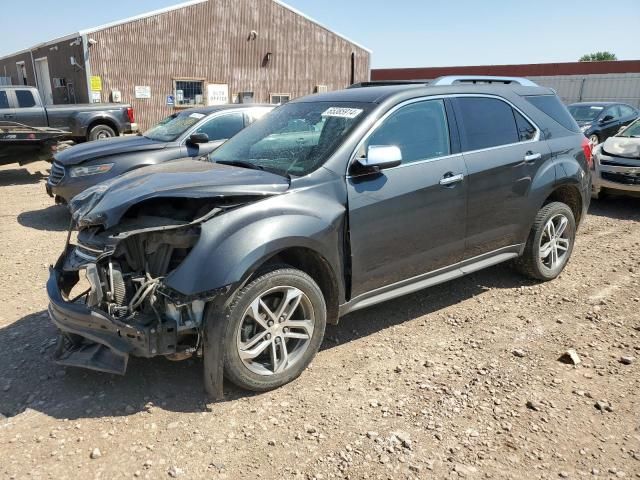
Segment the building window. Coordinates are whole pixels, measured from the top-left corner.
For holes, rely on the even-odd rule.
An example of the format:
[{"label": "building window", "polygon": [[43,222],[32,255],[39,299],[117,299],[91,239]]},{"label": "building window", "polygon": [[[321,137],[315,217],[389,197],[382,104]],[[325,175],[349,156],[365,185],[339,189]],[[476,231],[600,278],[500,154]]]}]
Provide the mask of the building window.
[{"label": "building window", "polygon": [[273,104],[278,105],[286,103],[290,101],[292,95],[288,94],[276,93],[274,94],[270,94],[270,103]]},{"label": "building window", "polygon": [[174,80],[175,106],[180,107],[192,107],[205,105],[204,88],[204,80],[193,80],[181,79],[179,80]]}]

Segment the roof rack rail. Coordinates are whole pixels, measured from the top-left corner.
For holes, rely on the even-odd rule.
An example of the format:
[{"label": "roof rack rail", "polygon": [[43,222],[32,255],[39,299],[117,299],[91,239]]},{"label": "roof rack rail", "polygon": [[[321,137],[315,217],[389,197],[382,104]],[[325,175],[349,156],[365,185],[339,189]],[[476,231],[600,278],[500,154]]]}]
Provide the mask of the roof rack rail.
[{"label": "roof rack rail", "polygon": [[484,76],[480,75],[461,75],[457,76],[454,75],[448,76],[439,77],[429,84],[433,86],[452,85],[461,83],[484,84],[501,84],[510,85],[514,84],[524,86],[536,87],[540,85],[525,78],[519,77]]},{"label": "roof rack rail", "polygon": [[410,85],[425,85],[429,84],[429,80],[382,80],[378,81],[368,81],[356,83],[349,86],[348,89],[356,88],[360,88],[382,86]]}]

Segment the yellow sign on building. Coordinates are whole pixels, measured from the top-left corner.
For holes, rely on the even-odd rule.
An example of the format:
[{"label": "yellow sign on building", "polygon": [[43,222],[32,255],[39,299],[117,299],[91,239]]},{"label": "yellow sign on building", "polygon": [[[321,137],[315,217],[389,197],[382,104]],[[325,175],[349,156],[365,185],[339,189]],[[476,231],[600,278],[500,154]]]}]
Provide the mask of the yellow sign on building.
[{"label": "yellow sign on building", "polygon": [[99,92],[102,91],[102,84],[101,77],[99,76],[91,76],[90,81],[91,90]]}]

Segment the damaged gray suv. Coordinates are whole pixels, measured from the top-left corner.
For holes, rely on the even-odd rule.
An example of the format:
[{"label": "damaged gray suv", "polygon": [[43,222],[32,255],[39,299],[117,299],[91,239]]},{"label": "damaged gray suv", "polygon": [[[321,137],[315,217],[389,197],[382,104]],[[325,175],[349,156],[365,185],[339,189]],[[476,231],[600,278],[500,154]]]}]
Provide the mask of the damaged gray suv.
[{"label": "damaged gray suv", "polygon": [[525,275],[544,281],[556,278],[567,264],[574,246],[576,230],[589,205],[591,184],[591,151],[588,141],[553,91],[519,78],[446,78],[424,85],[366,85],[337,92],[306,97],[281,106],[233,138],[204,161],[182,160],[142,169],[88,189],[70,203],[77,242],[68,241],[64,253],[51,270],[48,288],[50,317],[61,332],[55,359],[62,364],[124,374],[129,356],[183,358],[203,356],[206,388],[215,398],[220,396],[223,376],[243,388],[261,392],[286,384],[301,374],[320,348],[327,322],[334,324],[345,314],[509,260]]}]

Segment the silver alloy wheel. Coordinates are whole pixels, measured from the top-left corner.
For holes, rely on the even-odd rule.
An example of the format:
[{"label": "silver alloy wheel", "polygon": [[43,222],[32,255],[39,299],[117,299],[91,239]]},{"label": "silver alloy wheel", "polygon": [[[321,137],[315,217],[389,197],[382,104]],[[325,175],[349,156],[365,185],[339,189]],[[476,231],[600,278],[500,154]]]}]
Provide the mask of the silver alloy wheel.
[{"label": "silver alloy wheel", "polygon": [[107,132],[103,132],[105,131],[98,133],[97,139],[102,139],[111,138],[111,135]]},{"label": "silver alloy wheel", "polygon": [[568,218],[562,214],[557,214],[548,221],[545,226],[540,241],[540,249],[539,247],[540,258],[544,266],[552,270],[563,264],[568,253],[570,246],[571,239],[567,227],[570,224]]},{"label": "silver alloy wheel", "polygon": [[594,147],[599,144],[599,139],[597,135],[594,134],[590,136],[589,139],[591,143]]},{"label": "silver alloy wheel", "polygon": [[237,347],[239,356],[244,365],[255,374],[268,376],[282,373],[296,364],[303,356],[309,347],[314,330],[315,318],[312,303],[305,293],[297,288],[289,286],[280,286],[266,291],[253,300],[245,312],[237,333]]}]

